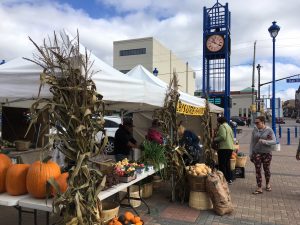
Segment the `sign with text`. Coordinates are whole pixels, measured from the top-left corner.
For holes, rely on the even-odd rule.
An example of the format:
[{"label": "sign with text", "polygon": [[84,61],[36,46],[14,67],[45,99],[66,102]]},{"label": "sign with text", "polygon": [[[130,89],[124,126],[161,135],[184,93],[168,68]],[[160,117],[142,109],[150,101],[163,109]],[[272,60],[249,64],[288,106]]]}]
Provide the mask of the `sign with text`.
[{"label": "sign with text", "polygon": [[286,79],[287,83],[293,83],[300,82],[300,78],[296,78],[292,79]]}]

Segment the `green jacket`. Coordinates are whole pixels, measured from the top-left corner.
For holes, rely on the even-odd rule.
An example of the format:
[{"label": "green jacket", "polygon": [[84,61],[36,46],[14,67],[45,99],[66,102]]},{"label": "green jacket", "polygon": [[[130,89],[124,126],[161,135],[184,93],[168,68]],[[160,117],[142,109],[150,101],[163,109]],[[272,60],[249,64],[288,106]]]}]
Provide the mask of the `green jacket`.
[{"label": "green jacket", "polygon": [[219,149],[226,149],[233,150],[234,148],[234,137],[233,132],[231,128],[227,123],[224,123],[220,125],[216,136],[213,140],[219,143]]}]

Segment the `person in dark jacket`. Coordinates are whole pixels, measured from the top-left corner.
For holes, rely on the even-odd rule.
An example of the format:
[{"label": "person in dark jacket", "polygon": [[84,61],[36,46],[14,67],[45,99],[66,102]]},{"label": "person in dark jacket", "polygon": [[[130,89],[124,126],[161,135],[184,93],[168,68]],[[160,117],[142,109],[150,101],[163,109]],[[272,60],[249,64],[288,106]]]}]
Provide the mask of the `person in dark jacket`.
[{"label": "person in dark jacket", "polygon": [[118,129],[115,134],[114,145],[116,155],[115,156],[116,161],[121,161],[126,158],[128,158],[132,149],[137,147],[137,143],[135,139],[133,137],[133,122],[131,118],[124,118],[123,120],[123,124],[120,124]]},{"label": "person in dark jacket", "polygon": [[189,130],[185,129],[185,128],[182,124],[182,122],[180,122],[178,128],[178,134],[180,139],[179,141],[179,145],[184,147],[190,156],[191,157],[186,156],[186,155],[183,157],[185,162],[185,165],[193,165],[200,162],[201,158],[201,155],[200,140],[196,134]]}]

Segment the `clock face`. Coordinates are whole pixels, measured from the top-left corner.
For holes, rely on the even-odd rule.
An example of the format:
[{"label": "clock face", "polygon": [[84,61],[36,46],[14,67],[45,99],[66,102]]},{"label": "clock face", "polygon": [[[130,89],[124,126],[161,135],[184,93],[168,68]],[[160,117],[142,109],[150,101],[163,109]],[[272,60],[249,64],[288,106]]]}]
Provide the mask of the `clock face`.
[{"label": "clock face", "polygon": [[209,51],[213,52],[217,52],[221,50],[223,48],[224,44],[224,38],[220,35],[213,35],[209,36],[206,42],[206,46]]}]

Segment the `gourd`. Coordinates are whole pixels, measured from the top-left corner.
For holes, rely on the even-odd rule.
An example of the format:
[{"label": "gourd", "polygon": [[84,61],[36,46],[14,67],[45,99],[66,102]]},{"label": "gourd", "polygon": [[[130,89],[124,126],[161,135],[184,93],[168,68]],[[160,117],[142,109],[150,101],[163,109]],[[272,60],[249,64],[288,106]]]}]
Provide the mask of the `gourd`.
[{"label": "gourd", "polygon": [[6,190],[8,194],[15,196],[26,194],[28,191],[27,192],[26,182],[26,178],[30,165],[28,164],[15,164],[11,166],[10,166],[8,170],[7,169],[6,180]]},{"label": "gourd", "polygon": [[0,193],[5,192],[6,190],[6,184],[5,186],[6,181],[6,177],[8,168],[12,165],[12,161],[11,160],[8,156],[4,154],[0,154]]},{"label": "gourd", "polygon": [[133,212],[132,214],[130,211],[126,211],[124,214],[126,220],[128,221],[132,221],[134,218]]},{"label": "gourd", "polygon": [[34,162],[30,167],[27,174],[26,181],[26,186],[29,194],[36,198],[45,198],[46,196],[46,188],[47,180],[51,177],[56,178],[61,174],[60,169],[60,168],[57,163],[50,161],[48,161],[44,160],[43,162],[39,161]]},{"label": "gourd", "polygon": [[[63,173],[56,178],[55,179],[55,180],[58,185],[60,192],[62,193],[66,192],[66,191],[68,187],[68,180],[69,174],[70,173],[67,172]],[[53,187],[51,192],[53,196],[57,194],[55,189]]]}]

